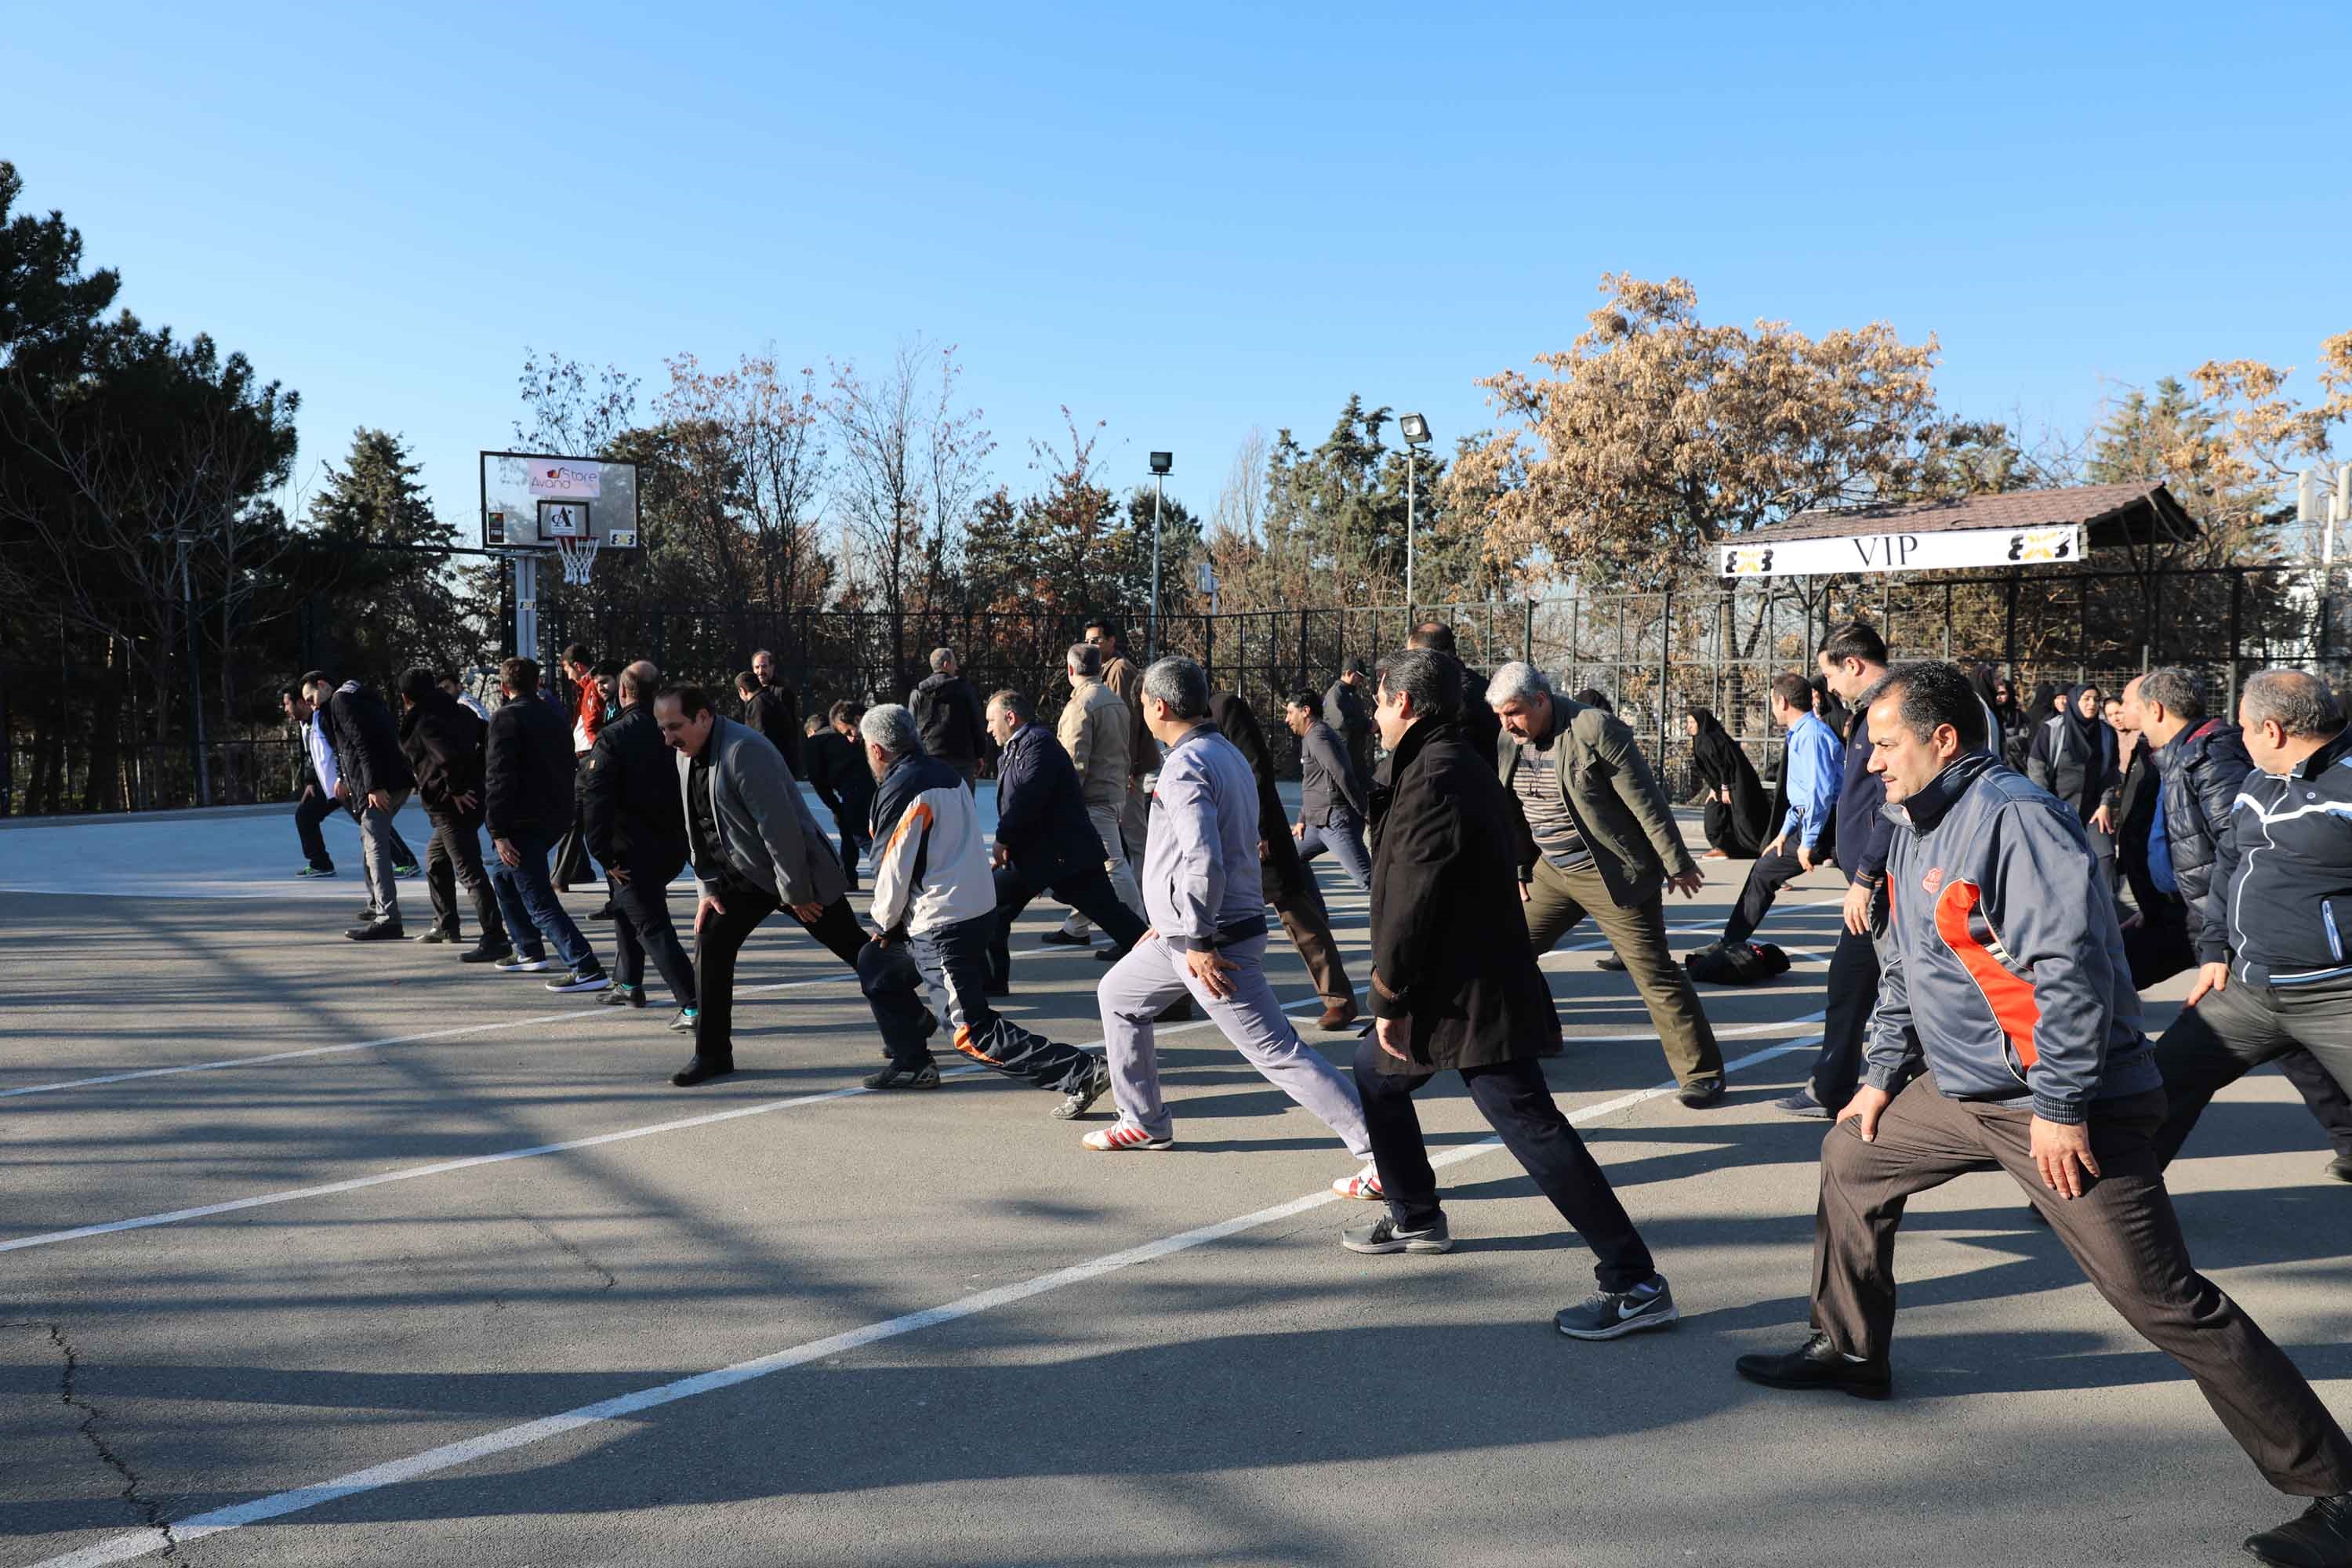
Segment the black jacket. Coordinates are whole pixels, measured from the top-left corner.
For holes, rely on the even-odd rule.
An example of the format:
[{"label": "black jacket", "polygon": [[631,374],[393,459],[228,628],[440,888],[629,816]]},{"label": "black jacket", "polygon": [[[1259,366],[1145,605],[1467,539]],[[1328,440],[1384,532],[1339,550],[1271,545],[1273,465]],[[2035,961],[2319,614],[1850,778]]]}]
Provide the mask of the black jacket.
[{"label": "black jacket", "polygon": [[829,728],[805,739],[803,752],[806,771],[796,771],[796,775],[806,779],[823,802],[839,817],[863,826],[867,817],[877,784],[857,744]]},{"label": "black jacket", "polygon": [[796,694],[791,686],[780,683],[757,689],[746,703],[742,721],[769,741],[783,757],[795,777],[806,777],[803,771],[803,721]]},{"label": "black jacket", "polygon": [[647,705],[632,705],[601,729],[595,747],[582,764],[581,809],[586,846],[598,863],[669,871],[658,879],[666,884],[688,858],[688,837],[675,753],[663,738]]},{"label": "black jacket", "polygon": [[2148,840],[2158,805],[2160,775],[2156,752],[2144,736],[2138,736],[2131,752],[2123,755],[2119,764],[2122,776],[2116,817],[2116,864],[2130,891],[2133,903],[2147,921],[2178,923],[2183,920],[2183,901],[2176,892],[2167,892],[2155,886],[2149,863]]},{"label": "black jacket", "polygon": [[[419,801],[433,819],[480,822],[486,725],[473,712],[437,688],[405,711],[401,723],[402,748],[412,771]],[[470,812],[453,805],[453,798],[471,795],[476,800]]]},{"label": "black jacket", "polygon": [[927,752],[952,763],[972,765],[982,755],[985,738],[984,712],[975,688],[962,676],[934,672],[910,692],[908,705],[917,721]]},{"label": "black jacket", "polygon": [[1322,719],[1339,736],[1360,777],[1370,776],[1371,723],[1368,709],[1357,688],[1337,679],[1325,691]]},{"label": "black jacket", "polygon": [[1558,1053],[1561,1044],[1561,1025],[1531,944],[1518,889],[1512,815],[1490,759],[1472,749],[1462,725],[1424,721],[1411,727],[1391,760],[1391,783],[1374,789],[1372,803],[1372,1009],[1377,1017],[1412,1020],[1411,1063],[1377,1052],[1382,1068],[1405,1074],[1481,1066]]},{"label": "black jacket", "polygon": [[335,752],[339,774],[349,784],[353,808],[362,808],[368,794],[381,789],[391,794],[414,788],[415,780],[402,745],[399,727],[383,700],[366,687],[352,684],[333,693],[328,706],[327,734]]},{"label": "black jacket", "polygon": [[997,775],[997,823],[995,837],[1024,877],[1034,884],[1047,885],[1074,872],[1104,867],[1103,843],[1091,826],[1076,768],[1050,729],[1034,721],[1019,729],[1001,752]]},{"label": "black jacket", "polygon": [[1318,828],[1328,824],[1332,812],[1343,807],[1361,819],[1368,812],[1365,787],[1342,741],[1328,723],[1317,721],[1298,741],[1302,773],[1301,821]]},{"label": "black jacket", "polygon": [[[2179,895],[2184,904],[2189,935],[2201,963],[2224,962],[2231,946],[2225,878],[2215,874],[2223,842],[2231,836],[2234,804],[2253,769],[2238,727],[2211,718],[2180,733],[2155,754],[2163,784],[2160,807]],[[2259,824],[2252,816],[2242,820],[2242,828],[2259,833]]]},{"label": "black jacket", "polygon": [[573,812],[575,770],[571,726],[560,710],[533,695],[508,700],[494,711],[488,727],[484,783],[485,823],[493,839],[536,834],[552,840],[569,826]]},{"label": "black jacket", "polygon": [[1247,761],[1258,784],[1259,813],[1258,832],[1264,849],[1261,859],[1268,903],[1285,904],[1302,896],[1308,877],[1276,787],[1273,755],[1253,709],[1235,692],[1213,693],[1209,705],[1209,718]]},{"label": "black jacket", "polygon": [[[2237,795],[2231,832],[2221,837],[2213,869],[2213,904],[2225,920],[2231,982],[2280,988],[2352,986],[2352,728],[2347,728],[2285,776],[2250,771]],[[2212,933],[2209,929],[2199,935],[2200,962],[2206,962]]]}]

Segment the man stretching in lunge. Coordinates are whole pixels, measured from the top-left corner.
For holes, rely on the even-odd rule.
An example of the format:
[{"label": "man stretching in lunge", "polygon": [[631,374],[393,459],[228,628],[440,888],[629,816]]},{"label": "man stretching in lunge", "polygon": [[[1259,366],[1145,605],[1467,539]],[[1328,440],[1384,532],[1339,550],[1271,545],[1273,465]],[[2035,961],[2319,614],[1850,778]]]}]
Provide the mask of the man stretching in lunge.
[{"label": "man stretching in lunge", "polygon": [[860,720],[861,745],[877,785],[872,818],[877,851],[870,941],[856,961],[860,982],[883,1036],[890,1064],[864,1081],[868,1089],[932,1089],[941,1082],[926,1038],[935,1027],[919,994],[926,979],[942,993],[955,1048],[979,1063],[1065,1096],[1053,1114],[1065,1121],[1081,1115],[1110,1087],[1106,1068],[1092,1053],[1029,1032],[993,1012],[986,997],[990,943],[997,929],[997,893],[974,795],[956,766],[925,753],[912,711],[894,703],[869,709]]},{"label": "man stretching in lunge", "polygon": [[1382,663],[1374,715],[1391,780],[1374,809],[1371,916],[1373,1035],[1360,1045],[1353,1068],[1390,1212],[1371,1225],[1345,1230],[1342,1244],[1359,1253],[1444,1253],[1453,1245],[1411,1096],[1439,1070],[1457,1069],[1480,1112],[1594,1254],[1598,1290],[1554,1318],[1562,1334],[1599,1341],[1673,1323],[1678,1313],[1667,1284],[1598,1164],[1555,1103],[1538,1061],[1561,1050],[1561,1026],[1517,898],[1517,847],[1502,787],[1460,720],[1464,672],[1448,654],[1411,649]]},{"label": "man stretching in lunge", "polygon": [[[1153,928],[1104,979],[1097,993],[1120,1117],[1115,1126],[1087,1134],[1084,1145],[1097,1151],[1165,1149],[1173,1144],[1173,1121],[1161,1098],[1152,1020],[1169,1004],[1189,994],[1259,1072],[1333,1131],[1360,1162],[1370,1159],[1370,1145],[1356,1089],[1323,1058],[1304,1046],[1263,971],[1267,935],[1258,849],[1259,801],[1256,780],[1240,752],[1208,722],[1209,691],[1201,666],[1180,656],[1161,659],[1147,670],[1142,687],[1146,722],[1166,751],[1149,821],[1143,892]],[[1355,1191],[1360,1175],[1335,1181],[1335,1190]]]},{"label": "man stretching in lunge", "polygon": [[[2264,1563],[2293,1565],[2352,1565],[2352,1443],[2293,1363],[2228,1296],[2195,1270],[2163,1180],[2156,1143],[2166,1099],[2130,977],[2112,899],[2077,811],[1986,754],[1985,709],[1963,673],[1948,663],[1896,665],[1866,696],[1867,734],[1895,824],[1886,868],[1895,908],[1868,1042],[1865,1079],[1822,1142],[1810,1341],[1792,1352],[1738,1357],[1739,1374],[1767,1386],[1887,1396],[1896,1297],[1893,1251],[1907,1199],[1969,1172],[2005,1169],[2016,1179],[2099,1292],[2137,1331],[2188,1369],[2226,1427],[2275,1489],[2314,1501],[2305,1515],[2244,1542]],[[1906,1083],[1915,1048],[1927,1071]]]}]

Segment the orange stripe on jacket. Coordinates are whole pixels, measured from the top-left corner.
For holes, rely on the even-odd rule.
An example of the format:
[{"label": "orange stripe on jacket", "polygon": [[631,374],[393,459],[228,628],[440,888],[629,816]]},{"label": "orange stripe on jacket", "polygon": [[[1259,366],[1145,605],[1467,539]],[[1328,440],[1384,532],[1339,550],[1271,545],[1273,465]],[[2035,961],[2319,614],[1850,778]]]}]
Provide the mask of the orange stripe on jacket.
[{"label": "orange stripe on jacket", "polygon": [[2031,1068],[2038,1059],[2032,1038],[2040,1015],[2032,983],[2014,974],[1974,934],[1971,918],[1981,901],[1981,889],[1974,883],[1956,881],[1946,886],[1935,903],[1936,930],[1966,968],[1992,1009],[1993,1015],[2024,1068]]},{"label": "orange stripe on jacket", "polygon": [[934,821],[934,815],[929,805],[919,800],[903,814],[888,845],[884,852],[886,856],[895,852],[910,826],[927,827]]}]

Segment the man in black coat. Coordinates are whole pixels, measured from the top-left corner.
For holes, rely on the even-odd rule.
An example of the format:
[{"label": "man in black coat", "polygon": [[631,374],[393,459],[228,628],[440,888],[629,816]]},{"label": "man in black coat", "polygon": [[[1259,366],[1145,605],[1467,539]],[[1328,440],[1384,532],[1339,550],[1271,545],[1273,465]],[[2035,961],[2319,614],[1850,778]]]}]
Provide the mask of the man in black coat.
[{"label": "man in black coat", "polygon": [[1373,712],[1391,758],[1390,782],[1374,797],[1372,1032],[1359,1047],[1353,1069],[1389,1213],[1371,1225],[1345,1230],[1342,1243],[1358,1252],[1445,1252],[1452,1243],[1411,1095],[1439,1070],[1457,1069],[1481,1114],[1592,1251],[1599,1289],[1554,1319],[1561,1332],[1580,1339],[1609,1339],[1672,1323],[1678,1314],[1667,1283],[1600,1168],[1554,1101],[1538,1060],[1560,1050],[1561,1028],[1518,905],[1517,846],[1505,797],[1491,759],[1473,749],[1459,721],[1463,674],[1457,662],[1433,650],[1406,650],[1383,663]]},{"label": "man in black coat", "polygon": [[1213,693],[1209,705],[1210,720],[1249,763],[1257,781],[1259,803],[1259,852],[1267,899],[1298,952],[1325,1005],[1318,1027],[1333,1031],[1352,1026],[1358,1016],[1356,993],[1333,939],[1327,907],[1290,832],[1286,813],[1276,789],[1274,759],[1254,710],[1235,692]]},{"label": "man in black coat", "polygon": [[986,994],[992,996],[1010,994],[1010,926],[1034,898],[1047,892],[1101,927],[1113,940],[1112,962],[1123,957],[1147,930],[1144,921],[1120,902],[1108,876],[1102,840],[1089,819],[1076,767],[1052,731],[1036,721],[1034,701],[1023,693],[1006,689],[992,695],[985,713],[989,734],[1001,748],[996,798],[998,816],[992,857],[997,917],[989,946]]},{"label": "man in black coat", "polygon": [[671,921],[667,891],[688,859],[688,834],[674,757],[651,714],[651,700],[662,679],[657,667],[642,659],[624,668],[618,681],[619,717],[605,725],[583,766],[582,803],[585,841],[595,860],[605,868],[616,915],[613,931],[616,952],[614,982],[602,999],[606,1005],[644,1007],[644,962],[649,951],[681,1014],[697,1006],[695,975]]},{"label": "man in black coat", "polygon": [[803,751],[807,765],[806,778],[832,815],[840,840],[840,859],[851,894],[857,891],[861,853],[872,846],[869,815],[877,785],[856,737],[857,722],[866,710],[863,704],[845,700],[834,702],[827,713],[828,727],[807,734]]},{"label": "man in black coat", "polygon": [[756,683],[747,698],[743,721],[774,745],[795,777],[807,778],[803,767],[803,728],[798,694],[784,679],[772,651],[761,648],[752,655],[751,672]]},{"label": "man in black coat", "polygon": [[1483,755],[1495,755],[1500,736],[1500,721],[1485,699],[1485,681],[1460,661],[1454,629],[1443,621],[1432,620],[1416,625],[1407,637],[1407,648],[1430,648],[1454,658],[1464,672],[1465,691],[1460,721],[1474,749]]},{"label": "man in black coat", "polygon": [[1371,752],[1372,724],[1363,698],[1367,674],[1365,661],[1357,656],[1346,659],[1339,678],[1325,690],[1321,718],[1339,738],[1360,780],[1373,777]]},{"label": "man in black coat", "polygon": [[932,673],[911,689],[907,703],[917,721],[926,752],[950,764],[969,787],[973,787],[987,727],[982,704],[971,681],[961,676],[952,649],[942,646],[932,650],[928,660]]},{"label": "man in black coat", "polygon": [[313,702],[325,710],[325,732],[335,753],[338,770],[362,829],[364,870],[370,895],[370,917],[344,933],[352,940],[393,940],[404,935],[396,896],[394,819],[415,787],[415,779],[402,747],[397,725],[383,699],[353,679],[330,691],[322,679],[313,689]]},{"label": "man in black coat", "polygon": [[416,794],[434,826],[426,855],[425,879],[435,918],[433,928],[417,940],[428,942],[456,942],[463,940],[456,893],[460,883],[472,900],[484,947],[500,951],[507,945],[498,902],[485,868],[480,838],[486,728],[484,721],[443,690],[431,668],[417,666],[402,676],[402,744],[415,778]]},{"label": "man in black coat", "polygon": [[548,855],[572,821],[575,804],[572,732],[562,710],[540,697],[541,672],[535,660],[514,657],[501,665],[502,705],[492,714],[488,732],[484,790],[485,822],[498,857],[489,870],[513,950],[501,955],[478,950],[464,955],[468,962],[491,962],[501,972],[537,972],[550,967],[545,947],[552,943],[568,973],[546,985],[552,992],[604,991],[609,982],[593,950],[555,895]]}]

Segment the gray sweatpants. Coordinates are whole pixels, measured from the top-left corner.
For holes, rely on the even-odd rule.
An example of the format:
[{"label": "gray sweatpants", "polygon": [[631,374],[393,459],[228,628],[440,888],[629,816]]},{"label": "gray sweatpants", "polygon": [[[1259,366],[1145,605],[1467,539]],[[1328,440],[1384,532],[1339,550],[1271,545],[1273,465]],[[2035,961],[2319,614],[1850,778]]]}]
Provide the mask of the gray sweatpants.
[{"label": "gray sweatpants", "polygon": [[396,922],[400,920],[392,847],[395,835],[393,819],[409,798],[410,790],[390,791],[391,809],[383,812],[363,799],[360,803],[360,826],[362,843],[362,866],[370,899],[379,920]]},{"label": "gray sweatpants", "polygon": [[1115,1102],[1123,1119],[1160,1138],[1172,1135],[1172,1118],[1161,1099],[1152,1019],[1181,996],[1189,995],[1265,1079],[1329,1127],[1357,1159],[1370,1158],[1370,1144],[1358,1092],[1351,1079],[1302,1043],[1263,972],[1266,937],[1255,937],[1222,950],[1234,994],[1214,999],[1192,977],[1181,956],[1156,936],[1138,943],[1105,977],[1097,991]]}]

